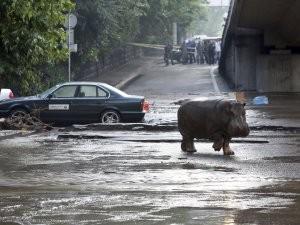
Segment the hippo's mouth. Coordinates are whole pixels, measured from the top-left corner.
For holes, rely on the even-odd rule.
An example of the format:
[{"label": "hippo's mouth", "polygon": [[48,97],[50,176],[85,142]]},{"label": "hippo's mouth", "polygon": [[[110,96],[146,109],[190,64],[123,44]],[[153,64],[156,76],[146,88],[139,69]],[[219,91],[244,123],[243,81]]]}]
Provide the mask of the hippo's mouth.
[{"label": "hippo's mouth", "polygon": [[251,130],[247,127],[242,129],[237,128],[233,128],[228,130],[229,131],[228,134],[229,136],[234,137],[247,137],[249,135],[250,131]]}]

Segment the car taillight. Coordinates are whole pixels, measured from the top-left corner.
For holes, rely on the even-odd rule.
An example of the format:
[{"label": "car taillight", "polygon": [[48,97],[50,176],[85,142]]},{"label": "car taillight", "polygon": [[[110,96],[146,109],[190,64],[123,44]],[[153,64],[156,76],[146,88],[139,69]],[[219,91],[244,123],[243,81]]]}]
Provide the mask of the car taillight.
[{"label": "car taillight", "polygon": [[146,113],[147,112],[149,112],[150,107],[149,106],[149,102],[145,100],[142,102],[142,111]]},{"label": "car taillight", "polygon": [[14,95],[12,91],[10,91],[9,96],[9,98],[14,98]]}]

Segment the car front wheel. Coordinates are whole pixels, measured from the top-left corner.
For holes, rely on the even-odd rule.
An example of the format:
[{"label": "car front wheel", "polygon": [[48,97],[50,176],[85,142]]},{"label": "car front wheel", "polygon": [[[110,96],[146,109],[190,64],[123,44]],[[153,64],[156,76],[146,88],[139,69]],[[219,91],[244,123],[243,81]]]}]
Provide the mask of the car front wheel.
[{"label": "car front wheel", "polygon": [[116,113],[118,112],[112,110],[108,110],[103,113],[102,114],[100,119],[102,123],[109,124],[115,123],[119,123],[120,121],[120,117],[119,113]]},{"label": "car front wheel", "polygon": [[16,109],[15,109],[11,111],[10,116],[11,119],[20,118],[26,117],[25,116],[29,113],[25,110],[20,108]]}]

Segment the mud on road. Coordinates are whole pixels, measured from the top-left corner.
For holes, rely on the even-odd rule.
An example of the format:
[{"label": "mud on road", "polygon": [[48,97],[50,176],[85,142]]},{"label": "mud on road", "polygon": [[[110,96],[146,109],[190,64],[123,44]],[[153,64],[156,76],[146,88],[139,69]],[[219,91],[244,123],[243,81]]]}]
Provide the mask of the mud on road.
[{"label": "mud on road", "polygon": [[[299,119],[299,107],[295,107],[294,101],[286,105],[288,98],[284,97],[275,111],[272,106],[265,108],[259,107],[247,109],[247,119],[252,130],[251,135],[244,139],[234,139],[231,146],[235,152],[236,156],[224,157],[222,153],[213,151],[211,141],[201,140],[195,144],[198,152],[194,154],[183,153],[180,148],[180,135],[177,129],[177,111],[179,106],[176,102],[195,97],[228,97],[224,90],[225,84],[215,76],[216,82],[211,82],[214,75],[209,73],[211,67],[195,65],[178,65],[167,67],[160,63],[162,59],[155,59],[140,73],[144,74],[124,91],[130,94],[145,95],[151,104],[151,111],[145,117],[147,124],[139,124],[101,128],[97,124],[88,127],[76,126],[70,129],[62,129],[40,134],[17,132],[9,132],[2,136],[0,131],[0,224],[26,224],[84,225],[88,224],[123,225],[184,225],[221,225],[253,224],[274,225],[299,224],[300,160],[300,133],[297,127]],[[216,83],[222,91],[217,94],[214,87]],[[270,98],[272,104],[277,102]]]},{"label": "mud on road", "polygon": [[[11,222],[18,224],[246,224],[299,224],[299,168],[300,157],[299,150],[300,142],[299,133],[292,132],[264,131],[252,132],[248,143],[238,142],[231,144],[237,156],[225,157],[211,148],[212,142],[196,142],[197,153],[189,155],[180,151],[180,134],[175,131],[97,131],[100,138],[92,137],[96,131],[81,131],[67,132],[75,136],[58,138],[58,136],[66,133],[56,131],[0,141],[0,224]],[[76,138],[83,134],[92,138]],[[254,140],[264,140],[269,143],[254,142]]]}]

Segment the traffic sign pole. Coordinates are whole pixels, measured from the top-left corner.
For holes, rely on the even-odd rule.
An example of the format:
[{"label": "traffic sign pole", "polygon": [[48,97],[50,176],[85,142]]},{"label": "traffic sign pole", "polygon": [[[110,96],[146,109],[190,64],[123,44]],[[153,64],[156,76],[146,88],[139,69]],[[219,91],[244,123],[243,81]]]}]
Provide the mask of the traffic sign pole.
[{"label": "traffic sign pole", "polygon": [[67,42],[68,46],[68,52],[69,56],[68,63],[68,71],[69,83],[71,80],[71,52],[76,52],[77,50],[77,44],[74,44],[74,32],[73,28],[76,26],[77,22],[77,17],[73,14],[70,12],[69,12],[65,21],[64,25],[67,30],[68,34],[68,38]]},{"label": "traffic sign pole", "polygon": [[70,37],[71,39],[70,35],[71,37],[70,32],[71,27],[70,24],[70,12],[68,15],[68,52],[69,56],[68,65],[68,69],[69,83],[71,80],[71,58],[70,43]]}]

